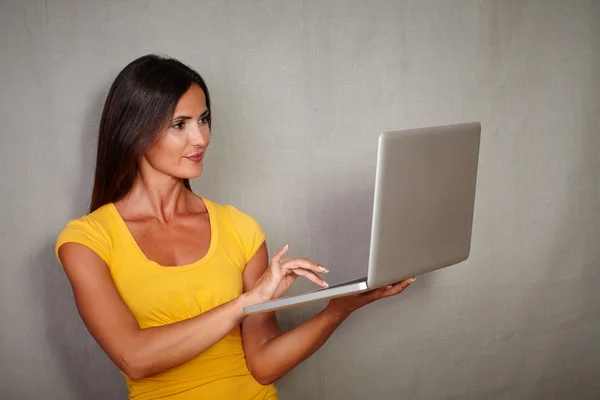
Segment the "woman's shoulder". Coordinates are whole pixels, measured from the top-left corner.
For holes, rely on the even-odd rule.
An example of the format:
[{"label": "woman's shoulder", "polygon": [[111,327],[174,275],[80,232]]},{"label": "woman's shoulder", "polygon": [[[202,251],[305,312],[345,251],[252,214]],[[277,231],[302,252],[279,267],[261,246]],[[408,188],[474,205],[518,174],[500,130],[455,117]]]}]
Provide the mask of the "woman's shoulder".
[{"label": "woman's shoulder", "polygon": [[226,231],[231,235],[227,235],[231,240],[227,242],[223,240],[219,242],[239,246],[245,257],[245,264],[249,261],[258,250],[265,240],[265,234],[261,226],[253,216],[239,208],[230,204],[219,204],[203,198],[209,213],[213,213],[211,216],[211,223],[214,216],[218,222],[220,232]]},{"label": "woman's shoulder", "polygon": [[209,213],[213,212],[220,221],[229,220],[234,226],[239,227],[253,226],[259,225],[258,221],[250,214],[238,206],[235,206],[231,204],[221,204],[202,197]]},{"label": "woman's shoulder", "polygon": [[84,230],[89,230],[108,231],[114,219],[110,209],[111,204],[107,204],[85,215],[69,220],[64,227],[62,232],[75,229]]},{"label": "woman's shoulder", "polygon": [[114,218],[110,208],[112,204],[107,204],[90,213],[74,219],[69,220],[59,233],[57,239],[55,249],[56,255],[58,258],[58,249],[65,243],[72,242],[82,244],[91,249],[99,255],[108,263],[110,257],[112,246],[112,238],[114,231]]}]

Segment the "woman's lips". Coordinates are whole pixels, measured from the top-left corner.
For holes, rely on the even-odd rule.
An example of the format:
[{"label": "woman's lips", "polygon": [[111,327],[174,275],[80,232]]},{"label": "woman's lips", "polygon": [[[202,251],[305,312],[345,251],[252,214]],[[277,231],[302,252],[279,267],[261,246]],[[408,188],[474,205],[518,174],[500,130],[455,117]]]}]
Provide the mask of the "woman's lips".
[{"label": "woman's lips", "polygon": [[202,161],[204,153],[197,153],[189,156],[184,157],[195,163],[198,163]]}]

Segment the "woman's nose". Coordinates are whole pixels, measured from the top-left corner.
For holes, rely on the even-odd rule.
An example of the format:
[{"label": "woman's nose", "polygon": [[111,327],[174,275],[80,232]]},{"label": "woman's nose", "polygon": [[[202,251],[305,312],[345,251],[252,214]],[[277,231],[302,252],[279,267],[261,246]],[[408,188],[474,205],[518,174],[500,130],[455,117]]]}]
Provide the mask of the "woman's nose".
[{"label": "woman's nose", "polygon": [[210,131],[208,126],[196,126],[191,133],[190,142],[195,146],[206,147],[210,140]]}]

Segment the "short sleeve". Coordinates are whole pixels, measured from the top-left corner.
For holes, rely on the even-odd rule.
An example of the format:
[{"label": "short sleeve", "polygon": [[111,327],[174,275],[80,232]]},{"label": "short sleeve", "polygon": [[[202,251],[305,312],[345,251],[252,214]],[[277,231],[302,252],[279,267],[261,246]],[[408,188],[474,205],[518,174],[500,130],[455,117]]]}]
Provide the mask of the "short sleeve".
[{"label": "short sleeve", "polygon": [[64,243],[72,242],[81,244],[89,248],[102,258],[110,266],[111,252],[110,239],[105,229],[97,223],[88,220],[84,217],[82,218],[70,221],[58,236],[55,248],[55,255],[58,260],[58,250]]},{"label": "short sleeve", "polygon": [[259,223],[251,216],[239,210],[232,206],[227,206],[236,231],[239,235],[245,256],[245,262],[248,263],[253,256],[254,256],[265,240],[265,235]]}]

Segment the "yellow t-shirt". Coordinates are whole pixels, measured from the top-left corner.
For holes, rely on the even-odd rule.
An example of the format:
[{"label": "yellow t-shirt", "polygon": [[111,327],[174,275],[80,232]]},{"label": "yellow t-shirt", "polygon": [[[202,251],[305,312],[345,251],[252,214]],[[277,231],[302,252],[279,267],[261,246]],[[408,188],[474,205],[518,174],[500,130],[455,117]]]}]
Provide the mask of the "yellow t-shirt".
[{"label": "yellow t-shirt", "polygon": [[[243,292],[242,271],[264,241],[264,233],[255,219],[231,206],[225,206],[203,199],[209,214],[211,230],[211,241],[207,255],[193,264],[173,267],[162,266],[146,258],[134,239],[114,205],[110,203],[85,216],[69,222],[58,238],[55,252],[64,242],[75,242],[85,245],[98,254],[107,264],[118,291],[142,328],[165,325],[193,317],[238,297]],[[274,385],[263,386],[254,379],[247,368],[242,343],[240,327],[236,327],[227,336],[192,360],[159,374],[136,381],[125,376],[130,399],[141,400],[164,398],[183,400],[213,399],[224,400],[277,400],[277,391]]]}]

